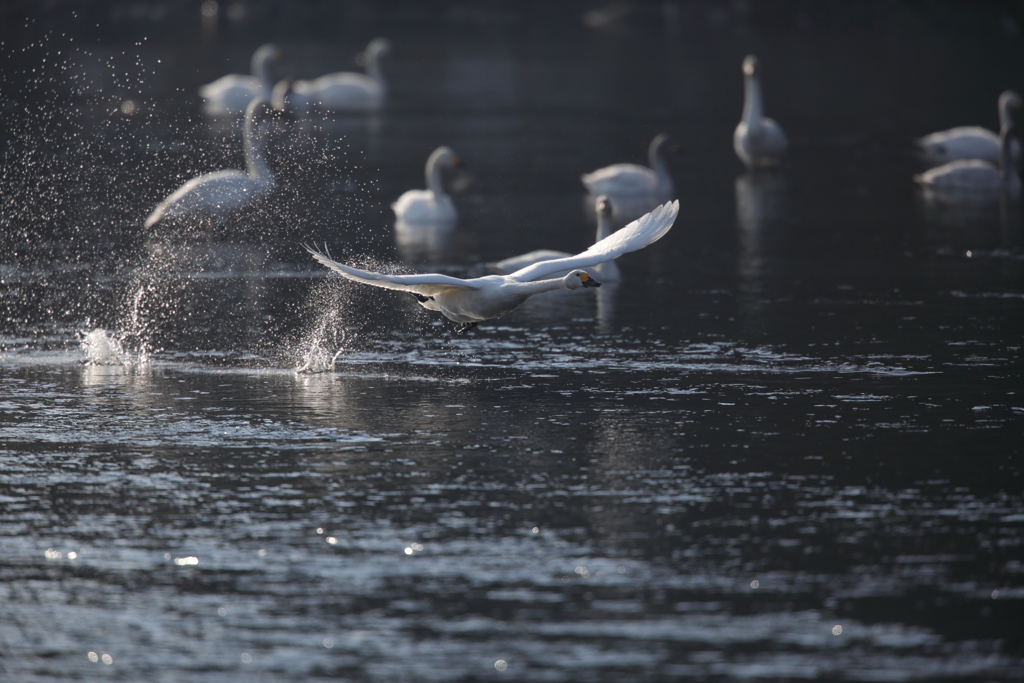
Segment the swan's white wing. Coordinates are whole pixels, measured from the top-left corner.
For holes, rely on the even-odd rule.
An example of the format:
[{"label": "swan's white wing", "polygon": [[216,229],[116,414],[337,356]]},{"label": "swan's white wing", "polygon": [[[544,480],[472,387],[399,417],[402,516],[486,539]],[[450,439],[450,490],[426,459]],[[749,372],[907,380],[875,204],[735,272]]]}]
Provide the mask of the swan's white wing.
[{"label": "swan's white wing", "polygon": [[594,244],[584,252],[573,256],[539,262],[517,271],[506,277],[515,281],[524,282],[536,280],[557,272],[591,266],[616,258],[623,254],[643,248],[663,237],[669,230],[677,216],[679,209],[678,199],[658,207],[642,217]]},{"label": "swan's white wing", "polygon": [[447,290],[456,289],[479,289],[481,285],[475,282],[438,274],[393,275],[389,275],[360,270],[337,262],[325,255],[307,246],[307,250],[318,261],[349,279],[366,284],[384,288],[411,292],[427,296],[433,296]]}]

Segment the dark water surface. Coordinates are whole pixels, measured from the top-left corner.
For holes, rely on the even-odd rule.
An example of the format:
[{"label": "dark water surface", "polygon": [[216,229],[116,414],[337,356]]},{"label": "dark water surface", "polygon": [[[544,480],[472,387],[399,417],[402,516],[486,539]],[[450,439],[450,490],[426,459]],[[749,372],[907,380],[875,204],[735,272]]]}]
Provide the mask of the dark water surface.
[{"label": "dark water surface", "polygon": [[[649,681],[696,680],[1017,681],[1024,678],[1024,440],[1024,261],[1019,207],[1009,203],[933,206],[914,193],[912,137],[957,124],[996,126],[996,97],[1005,88],[1024,90],[1024,39],[1016,5],[874,4],[823,7],[756,4],[489,5],[255,5],[203,28],[198,5],[93,5],[60,15],[8,13],[0,50],[3,158],[0,195],[0,677],[5,681]],[[299,245],[313,240],[358,263],[476,275],[484,262],[543,247],[577,251],[593,240],[578,175],[615,161],[644,162],[647,141],[666,130],[683,149],[670,163],[682,209],[674,229],[657,245],[620,259],[622,284],[536,297],[513,314],[462,335],[406,297],[328,278]],[[224,222],[146,233],[140,226],[154,205],[190,176],[242,164],[237,124],[204,119],[195,88],[226,72],[246,72],[251,51],[271,39],[286,51],[282,75],[305,77],[351,67],[351,56],[379,34],[395,43],[384,65],[392,97],[379,115],[275,122],[265,138],[279,184],[270,198]],[[767,111],[787,129],[793,148],[780,174],[747,175],[730,148],[742,103],[741,59],[749,52],[761,58]],[[457,228],[411,239],[393,229],[389,202],[422,182],[425,157],[439,144],[452,145],[469,167],[447,179],[461,216]]]}]

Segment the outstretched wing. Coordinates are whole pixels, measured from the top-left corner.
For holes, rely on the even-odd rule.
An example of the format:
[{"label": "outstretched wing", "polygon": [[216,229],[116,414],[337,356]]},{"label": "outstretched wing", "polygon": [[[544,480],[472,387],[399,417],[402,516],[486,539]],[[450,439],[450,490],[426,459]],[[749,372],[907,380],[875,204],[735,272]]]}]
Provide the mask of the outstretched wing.
[{"label": "outstretched wing", "polygon": [[521,269],[507,276],[511,279],[521,282],[533,281],[551,274],[573,269],[589,267],[618,257],[623,254],[641,249],[658,240],[668,232],[677,216],[679,208],[678,199],[659,206],[642,217],[594,244],[584,252],[573,256],[539,262]]},{"label": "outstretched wing", "polygon": [[349,279],[366,284],[384,288],[411,292],[425,296],[433,296],[447,290],[456,289],[479,289],[481,285],[477,283],[439,274],[389,275],[361,270],[336,262],[328,256],[308,246],[304,245],[316,260]]}]

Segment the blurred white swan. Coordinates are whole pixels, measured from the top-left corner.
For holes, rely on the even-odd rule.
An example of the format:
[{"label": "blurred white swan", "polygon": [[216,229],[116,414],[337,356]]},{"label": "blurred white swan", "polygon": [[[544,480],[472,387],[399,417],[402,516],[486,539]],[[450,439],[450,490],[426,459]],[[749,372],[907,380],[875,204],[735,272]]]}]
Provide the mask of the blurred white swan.
[{"label": "blurred white swan", "polygon": [[[927,135],[915,141],[925,159],[930,163],[939,164],[960,159],[979,159],[994,164],[1000,163],[1001,147],[999,134],[979,126],[961,126]],[[1000,95],[998,103],[1000,130],[1012,124],[1011,110],[1021,109],[1022,103],[1021,97],[1015,92],[1007,90]],[[1012,158],[1015,164],[1019,163],[1021,158],[1021,146],[1017,140],[1013,140],[1011,146]]]},{"label": "blurred white swan", "polygon": [[614,200],[624,197],[651,197],[658,201],[666,201],[673,195],[674,186],[662,153],[671,141],[666,134],[659,134],[651,141],[648,151],[650,168],[630,163],[620,163],[601,168],[581,176],[582,182],[590,194],[596,197],[600,195],[610,196]]},{"label": "blurred white swan", "polygon": [[297,104],[301,103],[305,108],[314,107],[326,111],[373,111],[381,108],[387,96],[387,88],[380,66],[380,57],[389,53],[391,48],[390,40],[378,38],[370,42],[365,50],[358,58],[361,63],[365,63],[366,74],[350,72],[339,72],[324,75],[312,80],[296,80],[292,86]]},{"label": "blurred white swan", "polygon": [[255,51],[251,60],[252,75],[229,74],[222,77],[211,83],[203,85],[199,88],[199,94],[205,100],[204,108],[207,113],[216,116],[236,115],[244,112],[251,101],[257,97],[268,99],[271,95],[273,84],[269,65],[280,60],[282,51],[274,44],[265,44]]},{"label": "blurred white swan", "polygon": [[451,199],[444,191],[442,181],[442,169],[457,167],[463,164],[458,156],[448,146],[442,146],[432,152],[426,163],[426,190],[409,190],[402,194],[391,206],[397,218],[409,224],[424,223],[451,223],[457,219],[457,212]]},{"label": "blurred white swan", "polygon": [[[650,213],[593,245],[586,251],[571,257],[540,262],[508,275],[492,275],[466,280],[438,274],[389,275],[360,270],[334,261],[328,256],[306,246],[315,259],[349,279],[369,285],[412,293],[424,308],[441,313],[450,320],[463,324],[461,332],[482,321],[509,313],[533,295],[556,290],[573,290],[601,285],[582,269],[613,259],[625,253],[643,248],[664,236],[671,227],[678,213],[678,200],[658,207]],[[540,279],[566,269],[572,269],[562,278]]]},{"label": "blurred white swan", "polygon": [[757,59],[752,55],[746,57],[743,63],[743,70],[745,82],[744,95],[744,105],[741,120],[734,132],[734,150],[742,162],[750,169],[766,167],[778,166],[788,148],[788,141],[784,132],[777,122],[763,115],[763,106]]},{"label": "blurred white swan", "polygon": [[201,214],[219,217],[243,207],[264,196],[273,189],[275,182],[272,171],[266,161],[257,119],[270,108],[265,99],[257,98],[250,103],[246,111],[243,132],[246,171],[231,169],[208,173],[189,180],[159,204],[145,221],[145,227],[149,228],[163,221]]},{"label": "blurred white swan", "polygon": [[1021,181],[1016,168],[1011,159],[1012,125],[1007,125],[1002,128],[1000,135],[1000,164],[997,166],[987,161],[976,159],[953,161],[915,176],[914,180],[930,192],[946,195],[989,195],[999,192],[1005,192],[1013,197],[1019,196],[1021,188]]},{"label": "blurred white swan", "polygon": [[[493,272],[500,274],[510,274],[538,262],[569,257],[573,254],[555,250],[543,249],[533,251],[525,254],[504,259],[495,263],[486,264],[488,268]],[[595,242],[599,242],[612,233],[612,201],[607,197],[603,195],[596,199],[595,206],[597,217],[597,232]],[[605,282],[616,282],[620,280],[620,271],[613,259],[585,269],[593,277],[598,277]],[[554,273],[550,277],[563,276],[569,271]]]}]

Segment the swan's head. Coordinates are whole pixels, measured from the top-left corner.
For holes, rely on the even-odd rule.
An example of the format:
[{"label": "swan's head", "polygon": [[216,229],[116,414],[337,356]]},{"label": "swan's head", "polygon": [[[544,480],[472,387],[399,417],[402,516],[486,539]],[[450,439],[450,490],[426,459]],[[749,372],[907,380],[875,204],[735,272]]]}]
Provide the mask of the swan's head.
[{"label": "swan's head", "polygon": [[281,60],[283,53],[277,45],[268,43],[261,46],[254,53],[252,59],[252,65],[254,73],[258,67],[263,67],[271,63],[275,63]]},{"label": "swan's head", "polygon": [[743,72],[745,76],[755,76],[758,72],[758,61],[756,57],[752,55],[748,55],[744,60],[743,65]]},{"label": "swan's head", "polygon": [[364,51],[357,54],[355,58],[355,63],[361,67],[365,67],[372,61],[378,57],[390,54],[392,47],[391,42],[385,38],[376,38],[369,43]]},{"label": "swan's head", "polygon": [[592,287],[600,287],[601,283],[596,280],[585,271],[576,269],[570,272],[563,279],[564,285],[566,289],[573,290]]},{"label": "swan's head", "polygon": [[611,216],[613,211],[612,201],[606,195],[602,195],[596,198],[595,209],[597,214],[603,216]]},{"label": "swan's head", "polygon": [[450,148],[446,146],[442,146],[435,150],[428,161],[443,167],[448,167],[459,168],[464,166],[463,162],[457,154]]},{"label": "swan's head", "polygon": [[391,41],[385,38],[376,38],[369,43],[366,49],[366,53],[369,54],[385,55],[390,54],[392,47]]},{"label": "swan's head", "polygon": [[1020,109],[1022,106],[1022,99],[1020,95],[1013,91],[1007,90],[1000,95],[999,102],[999,107],[1004,110],[1013,109]]}]

